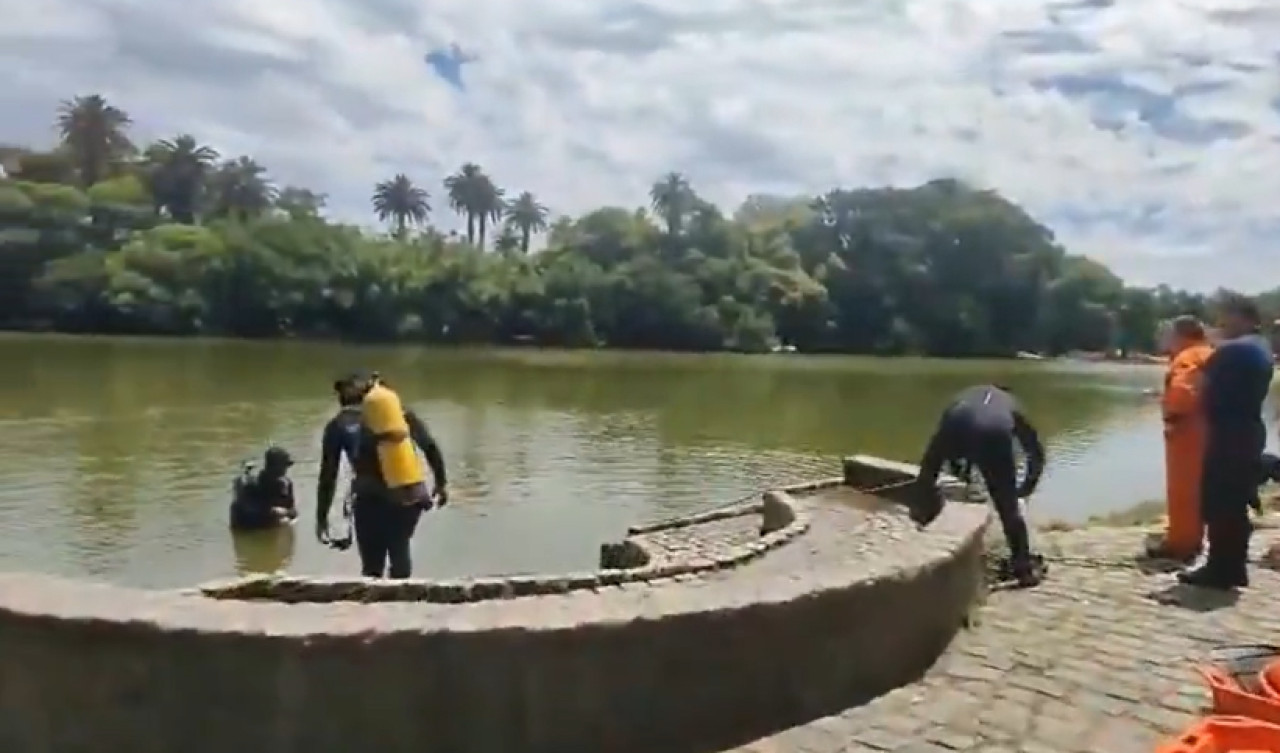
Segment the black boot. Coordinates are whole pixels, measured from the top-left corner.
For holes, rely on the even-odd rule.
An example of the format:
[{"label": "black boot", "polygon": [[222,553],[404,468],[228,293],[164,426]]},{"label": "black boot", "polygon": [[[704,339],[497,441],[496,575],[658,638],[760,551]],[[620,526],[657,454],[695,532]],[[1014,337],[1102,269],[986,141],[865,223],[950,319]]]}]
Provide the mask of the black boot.
[{"label": "black boot", "polygon": [[1248,585],[1247,574],[1242,571],[1234,572],[1209,558],[1202,564],[1179,572],[1177,577],[1180,582],[1186,585],[1221,590],[1230,590]]},{"label": "black boot", "polygon": [[1236,522],[1232,529],[1229,539],[1229,556],[1224,564],[1224,572],[1230,579],[1236,587],[1245,588],[1249,586],[1248,567],[1248,559],[1249,547],[1253,526],[1247,515],[1243,515]]},{"label": "black boot", "polygon": [[1019,588],[1031,588],[1040,585],[1043,581],[1044,576],[1042,567],[1038,567],[1034,560],[1023,560],[1025,561],[1011,563],[1011,568],[1014,581]]},{"label": "black boot", "polygon": [[1208,554],[1203,563],[1178,573],[1178,579],[1182,584],[1219,590],[1230,590],[1248,586],[1247,553],[1251,529],[1246,516],[1243,528],[1228,521],[1213,521],[1208,526]]}]

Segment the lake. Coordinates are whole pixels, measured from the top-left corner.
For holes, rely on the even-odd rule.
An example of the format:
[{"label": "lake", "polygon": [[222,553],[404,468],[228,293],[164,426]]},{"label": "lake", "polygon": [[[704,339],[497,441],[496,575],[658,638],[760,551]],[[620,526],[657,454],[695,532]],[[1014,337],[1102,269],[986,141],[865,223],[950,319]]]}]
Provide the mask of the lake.
[{"label": "lake", "polygon": [[[1159,367],[1005,361],[989,362],[841,357],[698,355],[527,350],[391,348],[309,343],[0,336],[0,358],[9,376],[0,390],[0,568],[33,570],[156,587],[181,586],[242,571],[286,569],[307,574],[357,573],[356,555],[327,550],[311,538],[320,431],[335,408],[329,385],[338,373],[360,367],[379,368],[436,433],[451,469],[452,504],[425,517],[415,542],[418,574],[443,577],[591,567],[600,542],[618,537],[629,523],[712,507],[770,484],[837,474],[840,455],[862,452],[914,462],[949,395],[974,381],[1005,381],[1017,391],[1050,445],[1050,468],[1031,508],[1038,519],[1078,520],[1163,495],[1161,433],[1156,402],[1141,393],[1161,383]],[[301,515],[295,536],[232,537],[226,528],[230,485],[242,462],[275,442],[293,451]]]}]

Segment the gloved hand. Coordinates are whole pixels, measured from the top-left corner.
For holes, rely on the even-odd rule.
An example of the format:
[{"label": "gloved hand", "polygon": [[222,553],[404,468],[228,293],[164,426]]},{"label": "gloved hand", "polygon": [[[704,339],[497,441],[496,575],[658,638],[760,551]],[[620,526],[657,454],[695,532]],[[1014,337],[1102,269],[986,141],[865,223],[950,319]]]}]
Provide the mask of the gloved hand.
[{"label": "gloved hand", "polygon": [[924,527],[933,522],[940,514],[943,508],[943,500],[936,488],[915,486],[910,493],[908,505],[909,509],[908,513],[911,520],[919,526]]}]

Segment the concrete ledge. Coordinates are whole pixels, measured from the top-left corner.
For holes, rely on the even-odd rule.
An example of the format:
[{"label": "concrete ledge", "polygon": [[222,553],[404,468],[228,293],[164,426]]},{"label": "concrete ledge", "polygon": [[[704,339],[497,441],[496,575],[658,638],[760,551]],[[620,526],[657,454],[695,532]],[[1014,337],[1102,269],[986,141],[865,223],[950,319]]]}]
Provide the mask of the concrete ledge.
[{"label": "concrete ledge", "polygon": [[714,510],[631,527],[624,541],[602,546],[600,561],[602,568],[635,568],[631,572],[637,580],[649,580],[731,567],[749,562],[790,541],[808,529],[808,516],[797,509],[791,495],[783,489],[763,493],[759,502],[741,502]]},{"label": "concrete ledge", "polygon": [[[918,474],[920,466],[866,455],[858,455],[843,459],[843,483],[858,489],[865,490],[896,502],[905,503],[910,489],[909,484]],[[985,499],[977,499],[969,494],[967,485],[955,476],[944,473],[939,476],[937,487],[951,501],[963,502],[980,501],[985,503]]]},{"label": "concrete ledge", "polygon": [[787,493],[797,514],[778,534],[807,516],[810,525],[789,544],[733,568],[542,595],[448,604],[429,601],[286,603],[207,598],[197,593],[149,592],[27,574],[0,575],[0,750],[57,753],[223,753],[232,749],[316,753],[376,750],[392,753],[559,753],[581,751],[692,753],[724,749],[869,699],[917,677],[942,651],[981,592],[984,508],[952,504],[925,532],[907,526],[897,512],[866,512],[847,505],[849,488],[818,484]]},{"label": "concrete ledge", "polygon": [[[796,510],[790,496],[782,490],[763,493],[761,502],[748,502],[707,512],[630,528],[626,540],[601,546],[601,569],[593,572],[481,578],[453,581],[297,577],[277,574],[247,577],[203,585],[195,591],[208,598],[231,600],[264,600],[284,603],[381,602],[425,602],[452,604],[556,594],[652,581],[726,569],[747,563],[787,543],[808,528],[808,517]],[[714,523],[734,522],[737,536],[729,541],[718,535]],[[750,535],[741,535],[744,526]]]}]

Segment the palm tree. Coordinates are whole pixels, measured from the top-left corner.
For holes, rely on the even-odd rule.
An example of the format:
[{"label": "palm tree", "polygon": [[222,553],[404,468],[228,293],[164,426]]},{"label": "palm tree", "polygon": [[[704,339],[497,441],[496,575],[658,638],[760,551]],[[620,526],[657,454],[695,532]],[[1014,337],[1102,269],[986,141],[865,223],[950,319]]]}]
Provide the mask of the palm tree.
[{"label": "palm tree", "polygon": [[70,153],[78,171],[81,184],[86,187],[94,184],[106,177],[113,163],[134,152],[134,147],[125,133],[132,121],[125,112],[109,104],[103,96],[94,94],[62,102],[58,111],[57,125],[63,147]]},{"label": "palm tree", "polygon": [[466,163],[454,174],[445,179],[444,185],[448,194],[451,208],[466,219],[466,235],[468,243],[484,249],[489,225],[503,216],[505,206],[502,189],[498,188],[479,166],[473,163]]},{"label": "palm tree", "polygon": [[261,214],[271,207],[278,192],[265,176],[266,169],[248,156],[242,156],[235,160],[224,162],[213,175],[211,181],[214,213],[221,216],[233,216],[244,218]]},{"label": "palm tree", "polygon": [[495,185],[488,176],[482,176],[476,187],[472,209],[477,218],[478,246],[482,252],[485,248],[487,231],[491,222],[495,223],[501,220],[506,210],[506,203],[503,197],[504,191]]},{"label": "palm tree", "polygon": [[680,232],[685,216],[693,207],[696,197],[687,179],[679,172],[671,172],[652,186],[649,193],[652,207],[656,213],[664,219],[669,235],[675,235]]},{"label": "palm tree", "polygon": [[407,175],[401,173],[395,175],[392,179],[376,184],[371,203],[380,221],[394,221],[396,228],[396,233],[399,237],[404,235],[409,224],[421,225],[427,221],[431,210],[430,197],[427,191],[415,185]]},{"label": "palm tree", "polygon": [[171,140],[162,140],[149,147],[146,156],[150,166],[149,175],[150,188],[158,209],[166,209],[172,219],[179,223],[193,224],[206,187],[206,180],[219,155],[214,149],[199,144],[192,135],[182,134]]},{"label": "palm tree", "polygon": [[520,248],[523,254],[528,254],[532,235],[547,230],[549,211],[547,207],[538,202],[536,198],[532,193],[525,191],[506,207],[506,219],[508,224],[518,230],[520,237]]},{"label": "palm tree", "polygon": [[464,217],[466,221],[466,238],[468,243],[474,245],[476,238],[476,217],[472,209],[477,184],[484,176],[482,169],[476,163],[465,163],[460,169],[458,173],[447,177],[444,181],[449,203],[454,212]]}]

